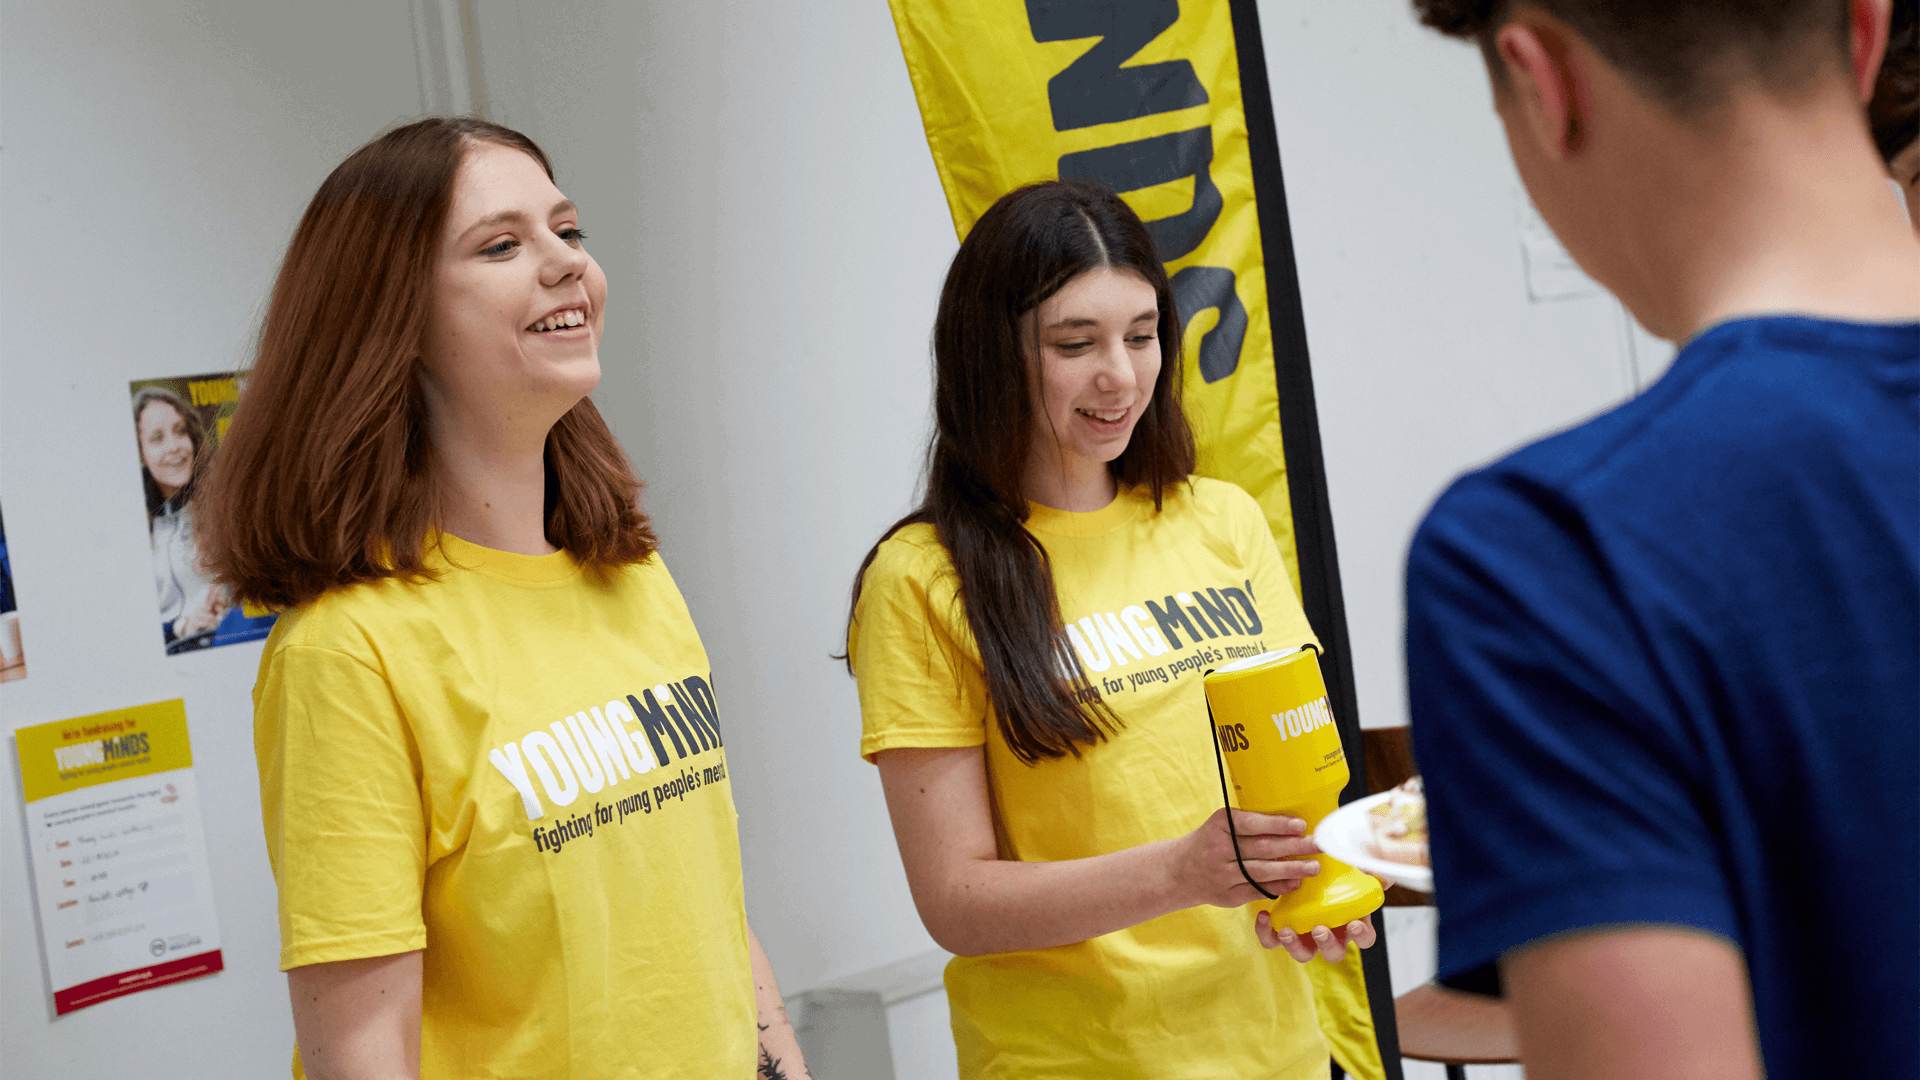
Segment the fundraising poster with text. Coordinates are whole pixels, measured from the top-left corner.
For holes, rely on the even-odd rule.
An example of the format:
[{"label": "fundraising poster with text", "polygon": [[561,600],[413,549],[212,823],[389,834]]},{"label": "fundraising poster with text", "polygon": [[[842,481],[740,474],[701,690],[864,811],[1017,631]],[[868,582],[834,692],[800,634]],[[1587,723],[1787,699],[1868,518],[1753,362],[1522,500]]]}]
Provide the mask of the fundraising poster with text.
[{"label": "fundraising poster with text", "polygon": [[62,1015],[93,1004],[220,971],[223,965],[183,701],[177,699],[18,729],[16,735],[40,926],[56,1013]]}]

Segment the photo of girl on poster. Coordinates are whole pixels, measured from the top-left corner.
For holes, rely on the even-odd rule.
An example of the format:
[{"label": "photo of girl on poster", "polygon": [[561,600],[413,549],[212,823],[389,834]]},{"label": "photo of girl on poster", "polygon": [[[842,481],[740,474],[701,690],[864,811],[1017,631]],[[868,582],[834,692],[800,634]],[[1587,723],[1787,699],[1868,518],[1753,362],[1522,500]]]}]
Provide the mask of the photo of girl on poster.
[{"label": "photo of girl on poster", "polygon": [[0,682],[25,678],[27,674],[18,620],[17,605],[4,531],[4,523],[0,521]]},{"label": "photo of girl on poster", "polygon": [[272,613],[249,611],[234,603],[225,588],[213,584],[201,566],[194,538],[192,501],[197,476],[212,456],[237,404],[242,376],[238,373],[219,373],[131,382],[133,421],[140,459],[156,589],[165,647],[168,655],[265,638],[274,622]]}]

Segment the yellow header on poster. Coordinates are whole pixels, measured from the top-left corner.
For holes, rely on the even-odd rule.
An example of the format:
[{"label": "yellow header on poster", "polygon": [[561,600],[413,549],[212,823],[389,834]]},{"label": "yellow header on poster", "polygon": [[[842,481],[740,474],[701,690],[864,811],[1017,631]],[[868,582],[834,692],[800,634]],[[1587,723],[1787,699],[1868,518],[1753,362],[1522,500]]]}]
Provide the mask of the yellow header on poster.
[{"label": "yellow header on poster", "polygon": [[17,729],[15,737],[23,781],[24,799],[28,803],[102,783],[191,767],[192,759],[183,699],[173,699]]},{"label": "yellow header on poster", "polygon": [[1231,9],[1228,0],[1196,0],[1123,5],[1014,3],[1009,0],[890,0],[894,19],[953,220],[961,237],[996,200],[1022,184],[1063,176],[1088,177],[1121,195],[1148,224],[1172,282],[1184,327],[1185,407],[1198,439],[1199,473],[1235,482],[1259,501],[1298,592],[1300,584],[1281,428],[1265,263]]}]

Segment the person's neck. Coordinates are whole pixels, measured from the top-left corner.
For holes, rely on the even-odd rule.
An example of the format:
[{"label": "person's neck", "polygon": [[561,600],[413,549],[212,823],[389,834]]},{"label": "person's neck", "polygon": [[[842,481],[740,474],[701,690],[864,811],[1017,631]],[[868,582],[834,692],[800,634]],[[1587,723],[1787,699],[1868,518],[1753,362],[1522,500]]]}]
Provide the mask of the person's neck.
[{"label": "person's neck", "polygon": [[1660,335],[1682,343],[1709,326],[1743,315],[1791,313],[1858,321],[1887,321],[1920,318],[1920,248],[1860,122],[1858,107],[1835,92],[1789,104],[1758,94],[1746,94],[1709,122],[1671,122],[1645,147],[1646,153],[1617,176],[1616,205],[1638,204],[1642,211],[1617,215],[1633,249],[1632,281],[1619,291],[1643,323]]},{"label": "person's neck", "polygon": [[1023,493],[1028,500],[1050,508],[1072,512],[1089,512],[1102,509],[1112,502],[1118,491],[1118,483],[1105,462],[1076,458],[1069,460],[1063,455],[1035,453],[1029,456],[1023,479]]},{"label": "person's neck", "polygon": [[545,431],[514,430],[512,425],[486,427],[461,423],[456,419],[435,423],[433,433],[438,468],[441,476],[443,530],[459,538],[490,549],[534,556],[553,554],[557,549],[545,535]]}]

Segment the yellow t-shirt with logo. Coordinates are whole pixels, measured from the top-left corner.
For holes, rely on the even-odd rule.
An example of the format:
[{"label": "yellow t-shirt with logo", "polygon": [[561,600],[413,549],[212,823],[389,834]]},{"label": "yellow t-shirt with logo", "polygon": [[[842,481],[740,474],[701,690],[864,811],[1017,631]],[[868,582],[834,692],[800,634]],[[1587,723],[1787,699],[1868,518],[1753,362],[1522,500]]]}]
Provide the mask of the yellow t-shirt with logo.
[{"label": "yellow t-shirt with logo", "polygon": [[753,1074],[758,1043],[735,813],[708,660],[678,589],[657,556],[597,586],[565,552],[539,557],[492,551],[446,535],[429,557],[441,578],[418,584],[389,580],[336,591],[281,617],[270,635],[255,690],[256,742],[267,844],[279,891],[282,968],[423,950],[422,1078],[744,1078]]},{"label": "yellow t-shirt with logo", "polygon": [[[1069,513],[1035,505],[1027,525],[1050,556],[1063,622],[1092,683],[1125,725],[1116,735],[1073,756],[1027,766],[1014,757],[989,712],[986,685],[948,554],[930,525],[910,525],[883,542],[864,580],[849,644],[863,712],[865,757],[891,748],[983,746],[1000,858],[1032,862],[1085,858],[1187,834],[1221,805],[1221,789],[1200,674],[1227,660],[1314,640],[1257,503],[1230,483],[1196,477],[1169,490],[1158,513],[1145,491],[1125,491],[1099,512]],[[1202,905],[1073,945],[953,960],[945,974],[962,1078],[1039,1078],[1114,1080],[1322,1080],[1329,1062],[1305,969],[1282,952],[1259,947],[1250,911]]]}]

